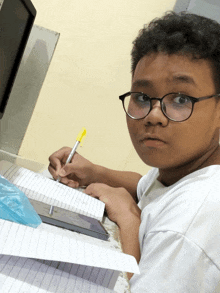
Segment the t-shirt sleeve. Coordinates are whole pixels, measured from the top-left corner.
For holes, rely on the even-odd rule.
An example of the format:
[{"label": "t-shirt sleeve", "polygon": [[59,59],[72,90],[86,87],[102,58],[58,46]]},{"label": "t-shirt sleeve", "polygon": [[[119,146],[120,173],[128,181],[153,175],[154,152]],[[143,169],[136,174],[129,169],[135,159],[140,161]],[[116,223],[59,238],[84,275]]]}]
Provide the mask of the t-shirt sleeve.
[{"label": "t-shirt sleeve", "polygon": [[141,273],[140,275],[135,274],[130,280],[131,290],[132,293],[141,292],[141,293],[148,292],[176,292],[180,293],[191,292],[219,292],[220,286],[219,282],[220,278],[219,270],[206,255],[201,248],[180,233],[169,231],[153,232],[145,236],[141,258],[139,265]]}]

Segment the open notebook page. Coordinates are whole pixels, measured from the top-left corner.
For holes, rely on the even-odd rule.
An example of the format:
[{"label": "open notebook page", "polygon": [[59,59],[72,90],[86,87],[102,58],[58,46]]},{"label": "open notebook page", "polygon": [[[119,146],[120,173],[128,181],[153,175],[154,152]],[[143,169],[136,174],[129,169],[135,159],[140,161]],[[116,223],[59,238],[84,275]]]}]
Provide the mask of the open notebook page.
[{"label": "open notebook page", "polygon": [[48,204],[56,206],[76,212],[91,217],[95,218],[101,221],[103,217],[105,204],[104,203],[84,193],[55,181],[47,178],[39,174],[24,168],[18,166],[6,161],[0,161],[0,174],[3,176],[25,193],[28,197]]},{"label": "open notebook page", "polygon": [[[83,235],[75,233],[55,227],[48,227],[49,225],[43,223],[36,229],[8,221],[0,220],[0,254],[16,256],[22,258],[33,258],[49,266],[52,266],[65,272],[70,273],[87,280],[112,289],[114,286],[120,270],[135,273],[139,273],[139,269],[136,261],[134,257],[112,249],[106,242]],[[47,259],[50,263],[43,261]],[[61,264],[56,263],[61,261]]]},{"label": "open notebook page", "polygon": [[80,277],[75,276],[72,272],[71,264],[63,264],[63,268],[60,267],[62,264],[58,267],[49,263],[44,263],[34,259],[22,258],[17,257],[13,256],[4,255],[0,255],[0,292],[5,293],[21,293],[25,292],[38,293],[54,292],[59,293],[77,293],[81,292],[94,293],[109,293],[113,292],[113,291],[102,286],[91,282]]},{"label": "open notebook page", "polygon": [[62,235],[51,230],[45,229],[46,224],[43,223],[35,229],[28,226],[22,225],[4,220],[0,220],[0,254],[10,255],[47,260],[59,261],[98,267],[114,270],[135,273],[139,273],[139,269],[136,261],[133,256],[120,252],[114,250],[105,246],[93,244],[91,242],[81,241],[73,236],[76,233],[72,233],[72,237],[69,237],[69,233],[65,233]]}]

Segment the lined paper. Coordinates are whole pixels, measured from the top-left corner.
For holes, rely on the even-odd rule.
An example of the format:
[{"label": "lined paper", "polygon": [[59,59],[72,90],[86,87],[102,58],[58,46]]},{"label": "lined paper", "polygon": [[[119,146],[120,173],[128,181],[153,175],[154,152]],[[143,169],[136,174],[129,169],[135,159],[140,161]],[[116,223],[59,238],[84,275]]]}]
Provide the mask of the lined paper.
[{"label": "lined paper", "polygon": [[94,244],[90,242],[82,241],[74,237],[74,233],[72,233],[72,237],[66,236],[65,231],[64,231],[63,235],[55,233],[53,229],[50,233],[47,228],[45,229],[46,224],[42,223],[37,229],[4,220],[0,220],[0,254],[11,255],[23,257],[47,260],[58,261],[97,267],[113,270],[130,272],[133,273],[139,273],[139,269],[134,257],[114,250],[106,246],[102,247],[101,245]]},{"label": "lined paper", "polygon": [[50,292],[75,293],[83,292],[102,293],[109,293],[113,292],[113,291],[102,286],[90,282],[78,277],[71,273],[71,265],[68,272],[67,267],[65,265],[66,271],[59,268],[57,268],[53,265],[41,262],[35,259],[21,258],[14,256],[0,255],[0,288],[2,293],[17,293],[21,292],[42,293]]},{"label": "lined paper", "polygon": [[104,203],[84,193],[55,181],[47,178],[39,174],[24,168],[18,166],[6,161],[0,161],[0,174],[16,186],[27,195],[27,197],[52,205],[56,206],[72,211],[91,217],[95,218],[101,221],[103,217],[105,207]]},{"label": "lined paper", "polygon": [[[6,293],[29,292],[38,293],[55,292],[59,293],[74,292],[100,293],[103,292],[110,293],[114,286],[120,271],[135,273],[139,273],[139,269],[136,261],[134,257],[123,253],[115,249],[114,243],[104,241],[91,237],[42,223],[37,229],[0,219],[0,292]],[[0,173],[10,181],[16,180],[17,184],[25,186],[23,187],[17,186],[25,192],[28,197],[50,204],[55,201],[57,206],[74,211],[73,203],[75,199],[72,199],[74,193],[71,188],[71,196],[65,192],[59,197],[56,193],[57,189],[46,189],[48,194],[38,194],[40,185],[45,186],[52,183],[53,187],[58,183],[42,176],[26,169],[18,167],[7,162],[2,167],[2,160],[0,163]],[[38,175],[40,176],[41,184],[33,185],[28,185],[30,181],[37,182],[39,180]],[[81,206],[76,204],[78,209],[86,210],[86,203]],[[76,201],[82,200],[83,193],[76,191],[80,194]],[[26,177],[25,183],[19,179]],[[90,206],[90,202],[86,198],[85,202]],[[31,175],[31,179],[27,176]]]}]

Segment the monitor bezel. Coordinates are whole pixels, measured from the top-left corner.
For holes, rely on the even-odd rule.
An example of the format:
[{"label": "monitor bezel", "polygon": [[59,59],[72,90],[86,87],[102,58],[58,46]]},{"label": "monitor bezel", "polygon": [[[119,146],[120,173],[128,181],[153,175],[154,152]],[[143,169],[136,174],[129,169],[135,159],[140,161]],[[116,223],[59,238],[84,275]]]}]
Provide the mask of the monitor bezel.
[{"label": "monitor bezel", "polygon": [[9,98],[11,93],[16,76],[18,71],[27,42],[35,19],[37,13],[35,8],[30,0],[4,0],[1,7],[0,13],[0,17],[1,17],[1,13],[4,13],[4,9],[7,9],[8,4],[11,8],[11,3],[12,5],[14,1],[19,1],[22,3],[29,13],[29,17],[26,26],[17,54],[7,83],[2,99],[0,102],[0,119],[1,119],[3,115]]}]

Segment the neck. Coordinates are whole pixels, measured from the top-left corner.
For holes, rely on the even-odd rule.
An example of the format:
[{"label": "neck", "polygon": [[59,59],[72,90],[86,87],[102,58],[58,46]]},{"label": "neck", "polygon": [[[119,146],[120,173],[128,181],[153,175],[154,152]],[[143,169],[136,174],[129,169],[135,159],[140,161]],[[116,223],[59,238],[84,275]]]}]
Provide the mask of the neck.
[{"label": "neck", "polygon": [[159,170],[159,175],[158,180],[163,184],[166,186],[170,186],[189,174],[203,168],[213,165],[220,165],[220,145],[218,144],[214,147],[216,148],[211,149],[207,152],[198,158],[197,158],[178,167],[168,168]]}]

